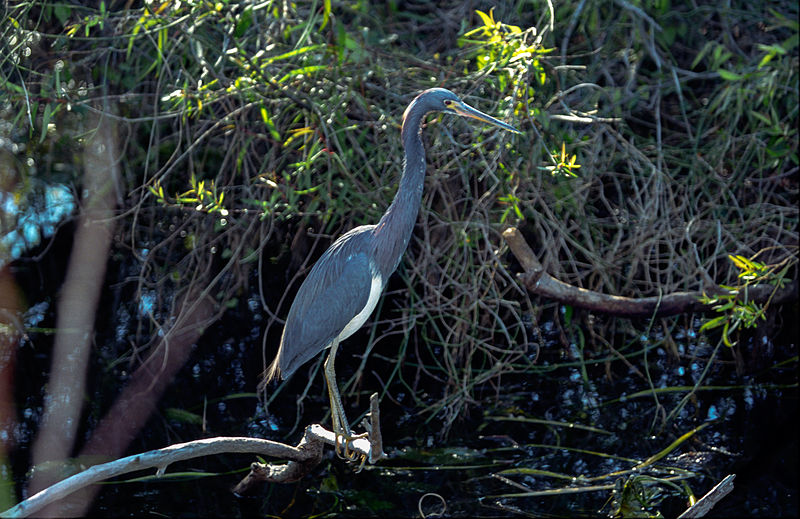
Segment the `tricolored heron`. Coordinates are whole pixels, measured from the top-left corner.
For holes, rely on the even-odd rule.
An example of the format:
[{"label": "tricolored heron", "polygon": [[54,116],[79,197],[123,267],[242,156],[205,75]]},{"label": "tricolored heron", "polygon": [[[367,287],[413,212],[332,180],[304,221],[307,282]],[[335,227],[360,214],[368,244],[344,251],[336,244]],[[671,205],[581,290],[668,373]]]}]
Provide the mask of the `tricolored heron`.
[{"label": "tricolored heron", "polygon": [[408,245],[420,206],[426,168],[425,153],[421,137],[421,125],[425,115],[436,111],[464,116],[519,134],[517,129],[469,106],[447,89],[433,88],[420,93],[409,105],[403,116],[401,136],[405,152],[403,170],[398,190],[390,206],[376,225],[364,225],[353,229],[341,236],[324,252],[300,287],[288,313],[277,356],[267,370],[263,384],[279,377],[285,379],[306,362],[330,347],[324,367],[330,401],[334,434],[345,440],[345,451],[353,436],[344,412],[334,374],[334,360],[339,343],[350,336],[364,324],[374,309],[390,275],[395,271]]}]

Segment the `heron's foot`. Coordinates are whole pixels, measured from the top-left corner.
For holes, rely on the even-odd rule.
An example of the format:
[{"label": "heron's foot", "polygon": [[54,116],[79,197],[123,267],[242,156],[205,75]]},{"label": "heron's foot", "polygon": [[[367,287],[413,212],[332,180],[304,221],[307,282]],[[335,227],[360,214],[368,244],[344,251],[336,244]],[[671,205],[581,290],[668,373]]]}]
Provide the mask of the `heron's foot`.
[{"label": "heron's foot", "polygon": [[368,438],[369,434],[367,433],[355,434],[351,432],[345,432],[342,430],[334,430],[336,440],[334,445],[336,455],[340,458],[350,462],[360,461],[360,465],[357,472],[361,470],[366,460],[366,455],[351,448],[351,443],[357,439]]}]

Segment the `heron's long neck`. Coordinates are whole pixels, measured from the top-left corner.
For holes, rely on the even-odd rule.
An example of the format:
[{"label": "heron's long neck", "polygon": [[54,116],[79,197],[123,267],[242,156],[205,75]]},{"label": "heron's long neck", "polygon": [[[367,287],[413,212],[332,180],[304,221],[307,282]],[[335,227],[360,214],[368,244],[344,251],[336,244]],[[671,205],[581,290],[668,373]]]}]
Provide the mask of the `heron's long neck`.
[{"label": "heron's long neck", "polygon": [[403,171],[395,198],[376,226],[375,232],[377,251],[381,270],[386,277],[395,270],[406,249],[414,228],[421,202],[426,165],[424,148],[421,137],[421,121],[424,114],[409,114],[404,121],[401,135],[405,152]]}]

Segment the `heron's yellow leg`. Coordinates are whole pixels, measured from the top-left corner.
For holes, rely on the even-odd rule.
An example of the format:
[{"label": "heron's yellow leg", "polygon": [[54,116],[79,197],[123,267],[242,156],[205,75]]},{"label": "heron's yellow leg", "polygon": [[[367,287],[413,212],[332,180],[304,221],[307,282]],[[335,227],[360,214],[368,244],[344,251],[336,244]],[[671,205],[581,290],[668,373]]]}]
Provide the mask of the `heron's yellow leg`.
[{"label": "heron's yellow leg", "polygon": [[[358,436],[354,436],[351,430],[347,419],[345,415],[335,376],[334,363],[336,352],[338,348],[338,341],[335,340],[332,344],[327,358],[324,365],[325,376],[327,384],[331,407],[332,427],[336,438],[335,447],[335,451],[337,455],[351,461],[356,461],[358,454],[350,450],[349,444]],[[338,443],[341,437],[342,444]],[[343,450],[339,449],[343,446]]]}]

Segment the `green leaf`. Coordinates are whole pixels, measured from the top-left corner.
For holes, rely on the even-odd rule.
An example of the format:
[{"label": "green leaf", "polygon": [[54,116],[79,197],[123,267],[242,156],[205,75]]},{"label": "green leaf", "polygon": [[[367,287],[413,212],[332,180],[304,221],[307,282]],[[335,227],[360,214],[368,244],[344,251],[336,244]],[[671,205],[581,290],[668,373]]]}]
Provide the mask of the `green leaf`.
[{"label": "green leaf", "polygon": [[727,316],[723,315],[724,316],[719,316],[706,322],[700,327],[699,331],[702,332],[706,330],[712,329],[716,328],[720,326],[727,320]]},{"label": "green leaf", "polygon": [[754,264],[747,258],[743,256],[739,255],[728,255],[729,259],[741,270],[753,270]]},{"label": "green leaf", "polygon": [[491,14],[487,14],[479,10],[476,10],[476,14],[481,18],[485,26],[490,26],[488,27],[494,26],[494,21],[492,18]]},{"label": "green leaf", "polygon": [[793,49],[799,45],[800,39],[800,35],[795,28],[795,33],[784,41],[782,47],[788,51]]},{"label": "green leaf", "polygon": [[775,53],[768,53],[763,56],[758,65],[757,68],[760,69],[767,65],[775,56]]},{"label": "green leaf", "polygon": [[772,122],[770,118],[763,114],[754,110],[751,110],[750,112],[752,116],[767,125],[772,125]]},{"label": "green leaf", "polygon": [[726,322],[723,329],[722,335],[723,341],[726,346],[731,347],[735,344],[729,340],[729,329],[730,323],[731,322],[727,321]]},{"label": "green leaf", "polygon": [[267,108],[261,105],[260,112],[263,120],[266,125],[268,130],[270,134],[275,140],[280,141],[281,137],[268,113]]},{"label": "green leaf", "polygon": [[269,58],[264,64],[267,65],[272,63],[278,60],[286,59],[312,51],[324,47],[324,44],[314,44],[316,45],[305,46],[280,55]]},{"label": "green leaf", "polygon": [[323,21],[321,25],[319,30],[322,31],[326,26],[328,24],[331,12],[331,0],[324,0],[323,5]]},{"label": "green leaf", "polygon": [[703,47],[697,54],[690,67],[691,70],[694,70],[699,63],[711,49],[713,45],[713,42],[709,41]]},{"label": "green leaf", "polygon": [[276,82],[281,83],[292,77],[299,75],[309,75],[317,71],[322,70],[326,68],[326,66],[321,65],[311,66],[304,67],[290,71]]},{"label": "green leaf", "polygon": [[134,41],[137,35],[143,27],[144,22],[146,18],[146,15],[142,15],[134,27],[130,37],[128,41],[128,44],[126,52],[126,59],[130,58],[131,53]]},{"label": "green leaf", "polygon": [[569,327],[570,326],[574,310],[574,308],[570,305],[565,305],[563,306],[564,312],[564,319],[565,327]]},{"label": "green leaf", "polygon": [[15,92],[19,94],[24,94],[25,90],[20,86],[14,83],[12,83],[4,79],[0,79],[1,82],[2,80],[2,88],[5,89],[13,90]]},{"label": "green leaf", "polygon": [[235,26],[233,34],[235,38],[239,38],[244,35],[247,29],[251,26],[253,21],[252,8],[248,7],[243,11],[238,20]]},{"label": "green leaf", "polygon": [[744,76],[735,73],[724,69],[719,69],[718,72],[721,78],[730,81],[737,81],[743,79]]},{"label": "green leaf", "polygon": [[776,44],[770,45],[760,44],[760,43],[756,45],[761,51],[767,52],[774,55],[778,54],[785,55],[787,51],[781,46]]},{"label": "green leaf", "polygon": [[732,299],[727,302],[721,305],[718,305],[713,307],[716,311],[720,312],[732,309],[735,305],[735,301]]},{"label": "green leaf", "polygon": [[39,142],[41,144],[47,136],[48,125],[52,115],[55,111],[50,103],[45,104],[43,114]]},{"label": "green leaf", "polygon": [[202,424],[202,416],[183,409],[175,408],[167,408],[164,413],[167,419],[185,423],[198,425]]}]

